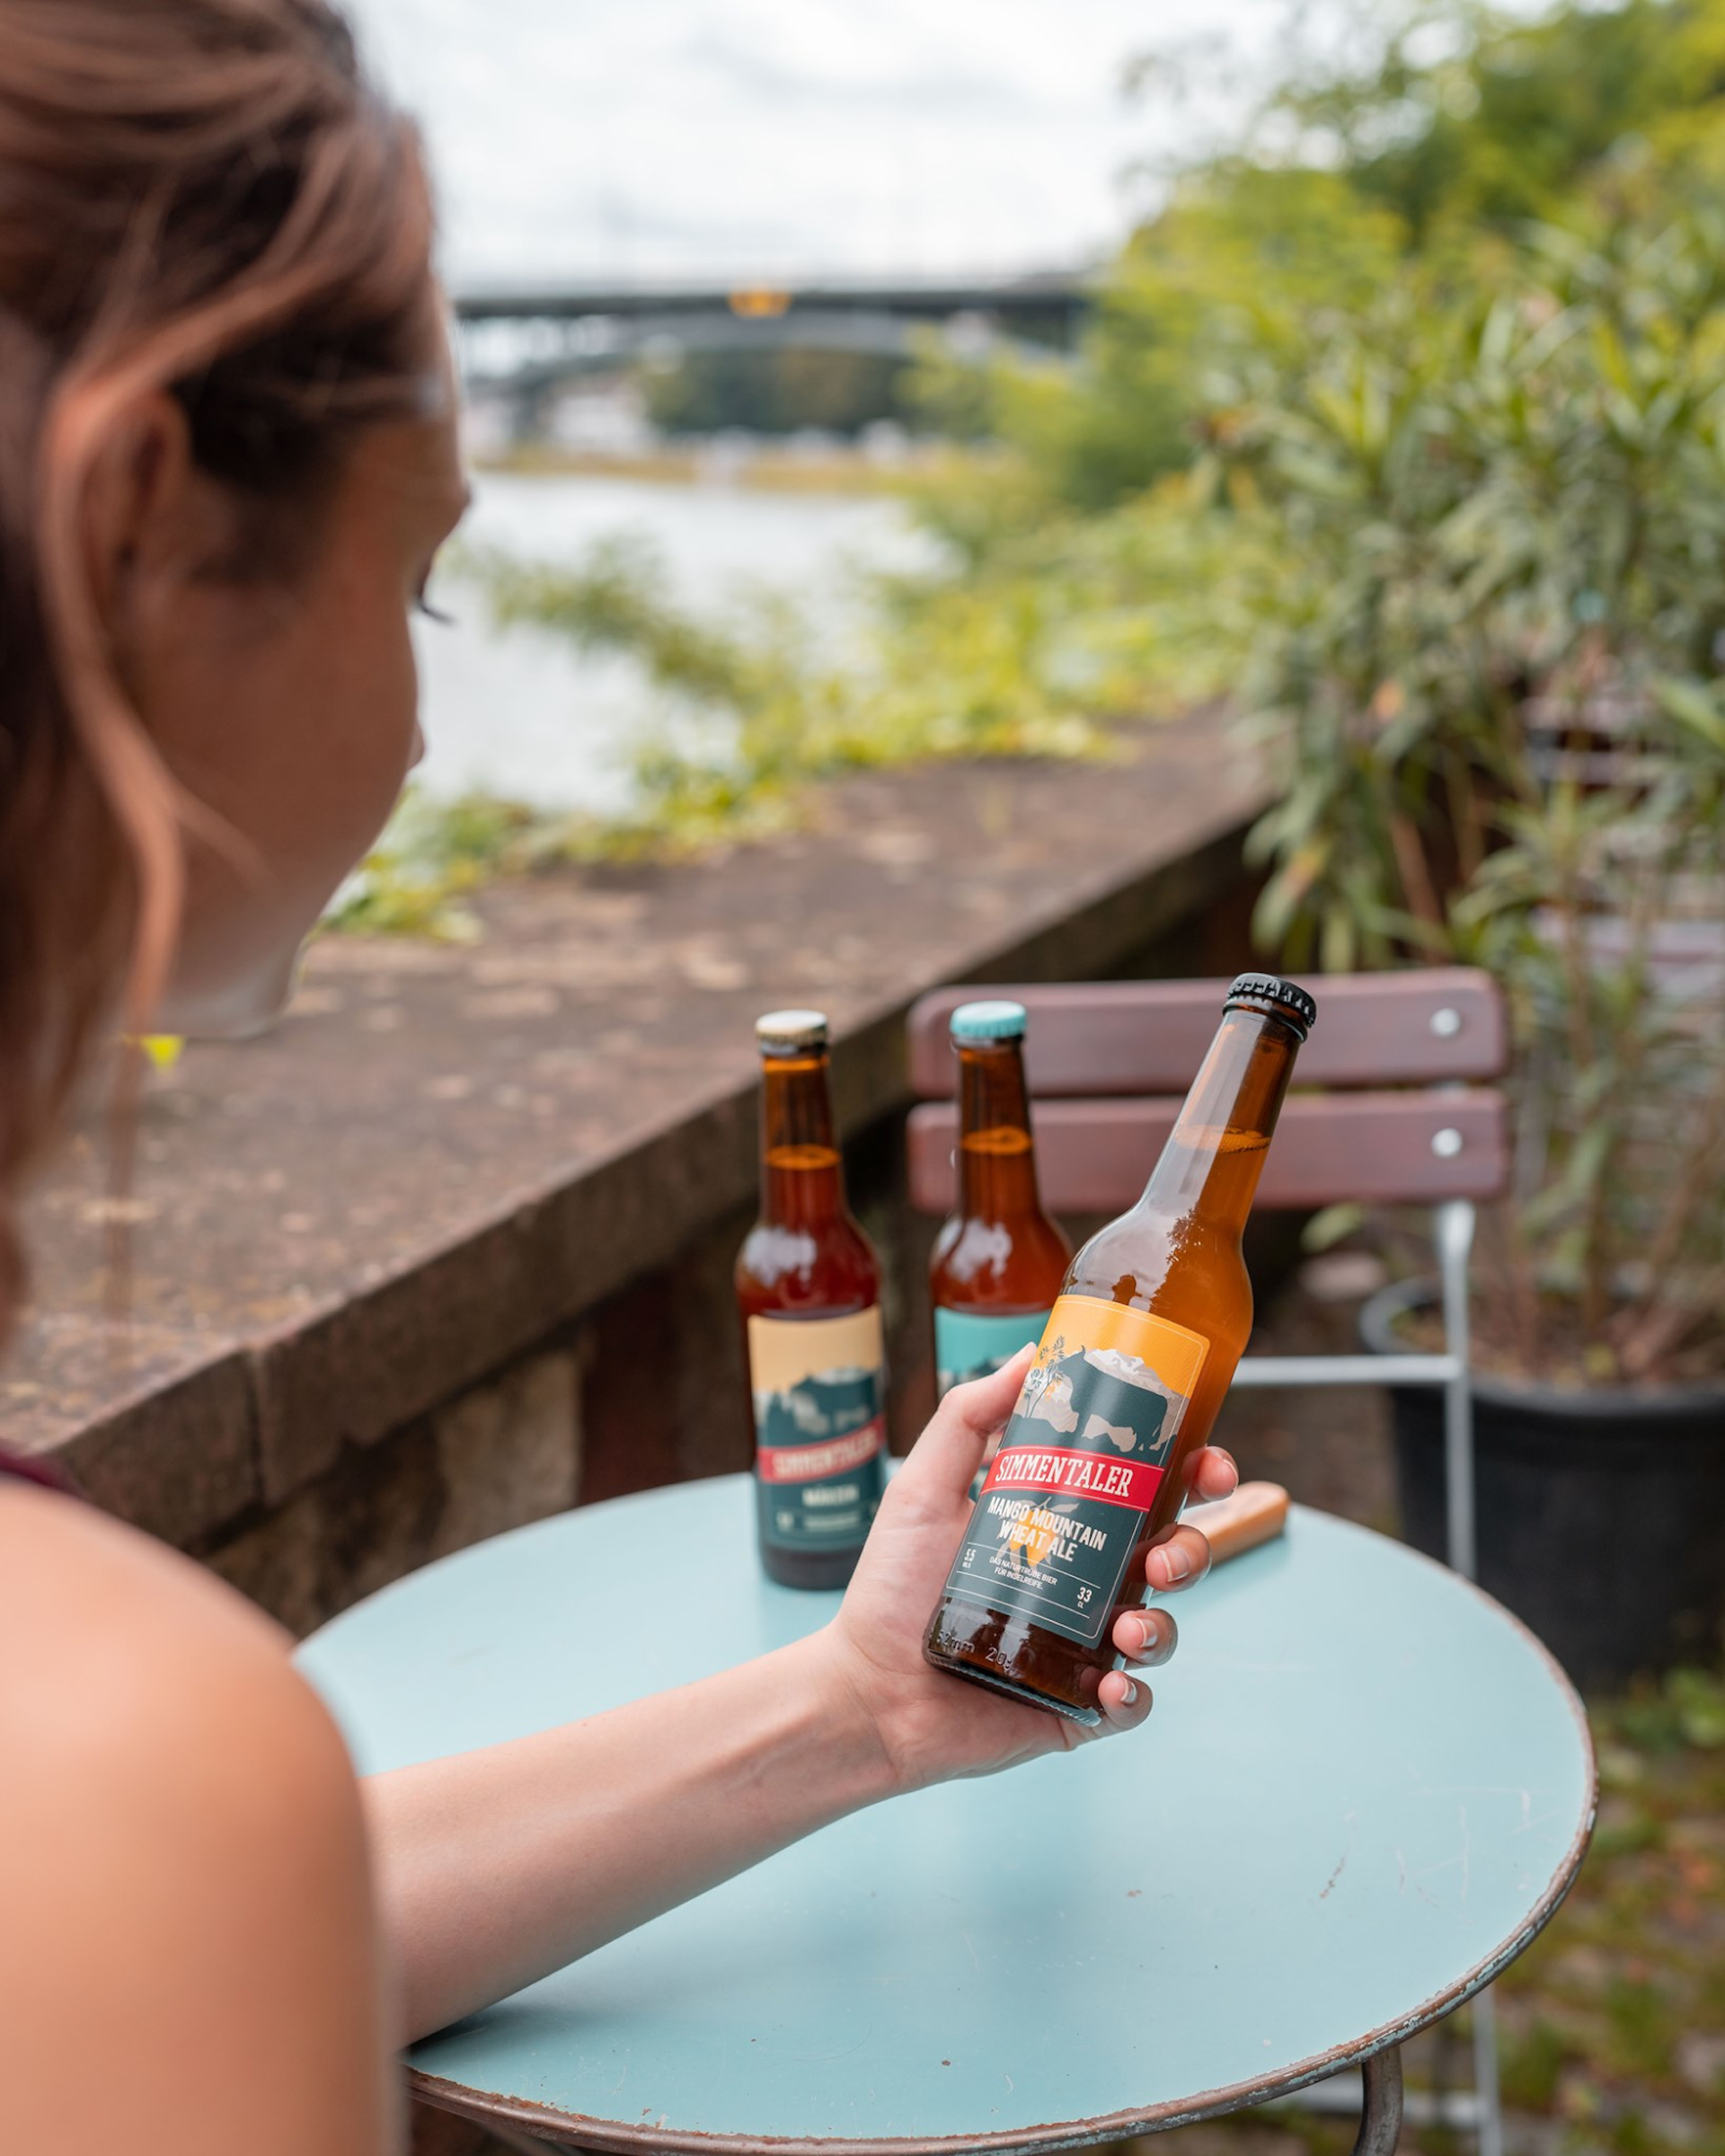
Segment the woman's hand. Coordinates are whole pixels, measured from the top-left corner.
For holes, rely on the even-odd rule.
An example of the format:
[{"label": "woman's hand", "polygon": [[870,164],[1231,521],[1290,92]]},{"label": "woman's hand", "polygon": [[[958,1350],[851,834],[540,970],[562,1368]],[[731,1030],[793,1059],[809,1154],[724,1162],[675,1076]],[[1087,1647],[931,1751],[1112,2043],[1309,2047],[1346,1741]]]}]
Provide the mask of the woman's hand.
[{"label": "woman's hand", "polygon": [[[849,1686],[877,1730],[897,1786],[908,1789],[951,1778],[988,1772],[1144,1721],[1152,1709],[1151,1691],[1142,1680],[1124,1671],[1104,1675],[1097,1696],[1104,1719],[1094,1729],[954,1679],[924,1660],[922,1639],[970,1515],[969,1485],[988,1445],[1009,1418],[1033,1350],[1028,1348],[1000,1371],[950,1392],[889,1486],[839,1613],[824,1636],[836,1679]],[[1168,1594],[1195,1583],[1209,1567],[1209,1548],[1198,1528],[1182,1524],[1161,1537],[1144,1562],[1149,1586]],[[1124,1613],[1115,1623],[1111,1644],[1137,1669],[1166,1662],[1176,1644],[1176,1626],[1166,1610]],[[1217,1500],[1232,1493],[1239,1477],[1227,1453],[1210,1446],[1196,1457],[1193,1498]]]}]

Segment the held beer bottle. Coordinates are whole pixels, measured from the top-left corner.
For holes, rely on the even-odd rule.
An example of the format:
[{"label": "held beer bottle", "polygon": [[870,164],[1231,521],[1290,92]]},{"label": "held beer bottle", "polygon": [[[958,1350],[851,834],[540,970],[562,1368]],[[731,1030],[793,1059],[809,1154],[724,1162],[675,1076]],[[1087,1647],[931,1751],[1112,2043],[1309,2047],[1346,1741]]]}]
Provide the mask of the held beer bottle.
[{"label": "held beer bottle", "polygon": [[1252,1296],[1239,1242],[1297,1051],[1316,1015],[1312,997],[1290,982],[1249,974],[1232,984],[1221,1025],[1141,1200],[1083,1247],[1068,1272],[925,1636],[924,1653],[939,1667],[1091,1725],[1101,1719],[1096,1695],[1101,1676],[1118,1665],[1110,1637],[1117,1616],[1142,1602],[1145,1553],[1181,1510],[1192,1456],[1204,1443],[1251,1330]]},{"label": "held beer bottle", "polygon": [[884,1487],[885,1383],[879,1268],[872,1250],[847,1207],[828,1095],[827,1024],[819,1012],[785,1011],[762,1017],[756,1029],[763,1060],[761,1212],[737,1259],[735,1277],[752,1394],[758,1531],[762,1563],[769,1577],[785,1586],[816,1588],[842,1586],[851,1576]]},{"label": "held beer bottle", "polygon": [[1072,1257],[1069,1239],[1041,1208],[1029,1118],[1022,1046],[1027,1017],[1022,1004],[1004,1000],[967,1003],[953,1012],[950,1029],[960,1067],[959,1206],[939,1232],[930,1260],[931,1286],[938,1393],[1000,1367],[1027,1343],[1039,1339]]}]

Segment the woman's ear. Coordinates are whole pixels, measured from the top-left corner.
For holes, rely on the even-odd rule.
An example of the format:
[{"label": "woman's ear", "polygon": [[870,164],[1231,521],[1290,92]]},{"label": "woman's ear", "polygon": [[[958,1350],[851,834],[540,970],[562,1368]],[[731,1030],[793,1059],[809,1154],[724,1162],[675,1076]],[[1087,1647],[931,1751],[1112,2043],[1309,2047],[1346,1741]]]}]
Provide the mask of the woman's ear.
[{"label": "woman's ear", "polygon": [[176,596],[189,582],[217,564],[232,541],[233,510],[219,482],[201,472],[195,462],[188,418],[179,400],[164,390],[142,391],[111,426],[90,466],[81,508],[80,533],[90,593],[122,675],[146,645],[173,625]]}]

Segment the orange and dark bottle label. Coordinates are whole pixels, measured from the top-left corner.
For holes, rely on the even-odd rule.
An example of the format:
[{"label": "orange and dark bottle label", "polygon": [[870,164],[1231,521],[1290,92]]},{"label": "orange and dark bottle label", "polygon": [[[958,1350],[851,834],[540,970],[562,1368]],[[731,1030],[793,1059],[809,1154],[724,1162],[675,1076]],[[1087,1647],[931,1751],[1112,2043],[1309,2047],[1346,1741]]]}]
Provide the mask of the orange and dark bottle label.
[{"label": "orange and dark bottle label", "polygon": [[1156,1496],[1210,1344],[1196,1331],[1124,1305],[1085,1295],[1065,1295],[1056,1303],[1013,1413],[986,1475],[946,1586],[946,1595],[1008,1615],[1021,1615],[1083,1646],[1098,1644]]},{"label": "orange and dark bottle label", "polygon": [[877,1307],[835,1318],[790,1319],[752,1314],[746,1322],[756,1441],[756,1483],[762,1542],[784,1551],[817,1553],[859,1545],[868,1533],[885,1484],[885,1380],[880,1310]]}]

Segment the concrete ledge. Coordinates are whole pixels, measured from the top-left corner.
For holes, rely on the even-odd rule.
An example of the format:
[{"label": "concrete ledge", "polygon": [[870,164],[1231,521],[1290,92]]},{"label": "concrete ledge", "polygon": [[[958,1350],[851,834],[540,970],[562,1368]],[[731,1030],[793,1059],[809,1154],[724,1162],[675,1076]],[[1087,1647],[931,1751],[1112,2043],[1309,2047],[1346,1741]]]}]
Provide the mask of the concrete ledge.
[{"label": "concrete ledge", "polygon": [[854,781],[832,790],[814,831],[697,864],[553,876],[497,888],[479,901],[486,938],[472,947],[327,938],[313,948],[295,1004],[272,1035],[250,1044],[194,1044],[146,1100],[134,1194],[132,1325],[118,1333],[102,1312],[103,1181],[95,1115],[32,1205],[35,1306],[0,1391],[0,1431],[15,1449],[56,1452],[102,1501],[181,1545],[203,1546],[325,1476],[349,1447],[370,1447],[505,1368],[747,1206],[756,1185],[754,1014],[778,1003],[818,1002],[835,1018],[836,1102],[847,1134],[878,1126],[906,1104],[903,1017],[916,994],[943,980],[1103,976],[1178,934],[1173,971],[1224,970],[1239,952],[1242,835],[1262,795],[1214,716],[1137,735],[1120,764],[959,766]]},{"label": "concrete ledge", "polygon": [[5,1443],[13,1451],[52,1451],[85,1492],[106,1509],[179,1546],[194,1542],[215,1523],[238,1515],[259,1495],[252,1373],[244,1349],[230,1343],[146,1327],[110,1327],[84,1316],[38,1315],[26,1334],[25,1351],[0,1387],[9,1409],[0,1419]]}]

